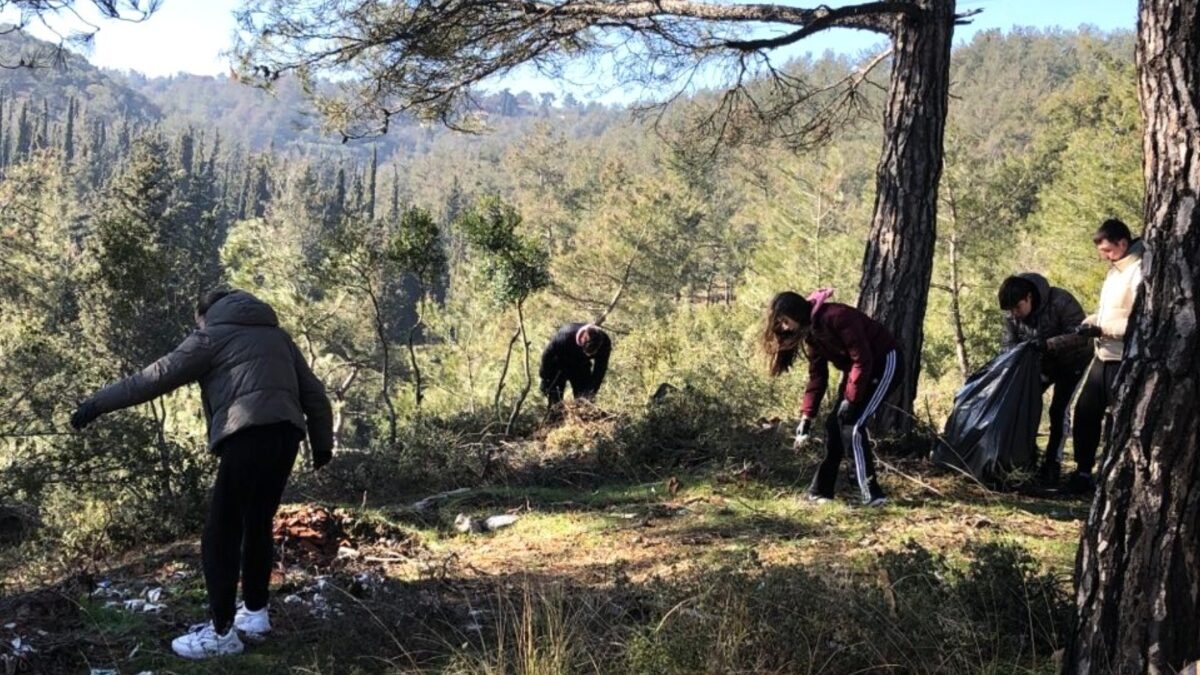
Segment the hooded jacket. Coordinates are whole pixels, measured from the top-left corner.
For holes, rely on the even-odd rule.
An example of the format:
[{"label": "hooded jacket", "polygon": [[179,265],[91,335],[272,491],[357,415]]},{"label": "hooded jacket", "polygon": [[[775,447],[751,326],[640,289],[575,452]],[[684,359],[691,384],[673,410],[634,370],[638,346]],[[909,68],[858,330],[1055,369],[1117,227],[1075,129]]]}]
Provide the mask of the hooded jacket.
[{"label": "hooded jacket", "polygon": [[870,382],[883,374],[887,352],[897,349],[897,344],[887,328],[857,309],[844,304],[826,301],[833,293],[831,289],[821,289],[811,294],[811,327],[804,339],[805,354],[809,362],[808,370],[809,378],[801,406],[801,413],[806,418],[813,418],[828,387],[829,363],[846,373],[844,398],[857,406],[864,404],[870,392]]},{"label": "hooded jacket", "polygon": [[1124,353],[1124,338],[1138,288],[1142,281],[1142,260],[1144,253],[1144,244],[1140,238],[1132,242],[1125,256],[1111,264],[1102,287],[1098,312],[1085,318],[1084,323],[1100,327],[1102,334],[1095,344],[1095,357],[1102,361],[1119,361]]},{"label": "hooded jacket", "polygon": [[1006,315],[1001,343],[1005,350],[1021,342],[1034,339],[1047,339],[1047,353],[1042,360],[1043,371],[1049,374],[1062,370],[1085,366],[1091,360],[1091,351],[1087,338],[1076,335],[1074,331],[1084,320],[1084,311],[1074,296],[1066,290],[1051,286],[1044,276],[1034,273],[1023,273],[1017,277],[1030,281],[1036,289],[1035,306],[1030,314],[1022,319],[1016,319],[1010,314]]},{"label": "hooded jacket", "polygon": [[539,372],[544,393],[559,373],[587,373],[587,385],[582,392],[576,392],[576,395],[597,393],[605,377],[612,346],[610,337],[602,329],[596,337],[599,341],[595,353],[589,357],[576,342],[577,331],[589,324],[581,323],[571,323],[561,327],[550,340],[543,352]]},{"label": "hooded jacket", "polygon": [[309,436],[314,456],[329,455],[333,447],[332,412],[323,384],[317,379],[288,333],[279,327],[277,316],[271,307],[247,292],[236,291],[214,303],[205,314],[205,327],[191,333],[177,348],[134,375],[101,389],[90,399],[100,414],[143,403],[195,381],[200,384],[203,406],[208,425],[208,448],[214,452],[221,441],[234,433],[250,427],[288,422]]}]

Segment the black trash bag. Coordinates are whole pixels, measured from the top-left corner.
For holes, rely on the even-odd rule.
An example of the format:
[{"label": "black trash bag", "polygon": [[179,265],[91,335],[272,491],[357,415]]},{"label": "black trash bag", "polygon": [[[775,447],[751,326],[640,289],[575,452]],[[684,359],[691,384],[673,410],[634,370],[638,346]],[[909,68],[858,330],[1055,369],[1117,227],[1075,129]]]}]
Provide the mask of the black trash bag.
[{"label": "black trash bag", "polygon": [[968,471],[980,480],[999,479],[1016,468],[1031,469],[1037,458],[1036,434],[1041,418],[1041,355],[1032,344],[1022,343],[1002,353],[970,376],[956,395],[954,409],[946,423],[943,441],[936,445],[932,457],[935,464]]}]

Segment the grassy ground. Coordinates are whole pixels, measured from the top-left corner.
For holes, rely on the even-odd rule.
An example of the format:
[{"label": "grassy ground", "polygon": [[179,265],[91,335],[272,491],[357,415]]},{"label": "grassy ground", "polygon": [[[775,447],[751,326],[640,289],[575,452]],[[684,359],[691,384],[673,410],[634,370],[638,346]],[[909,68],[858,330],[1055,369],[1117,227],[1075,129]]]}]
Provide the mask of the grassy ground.
[{"label": "grassy ground", "polygon": [[[815,506],[800,499],[817,451],[787,465],[725,457],[640,476],[533,482],[509,475],[445,499],[427,511],[410,508],[417,492],[364,496],[329,478],[297,480],[288,497],[303,502],[318,497],[344,520],[343,557],[321,565],[285,550],[271,605],[275,631],[265,643],[248,644],[245,655],[192,665],[170,654],[170,639],[205,615],[196,541],[129,554],[90,575],[78,575],[0,600],[6,638],[21,636],[36,650],[21,657],[25,672],[86,672],[91,667],[124,673],[614,672],[1052,672],[1060,608],[1087,504],[991,492],[958,476],[937,474],[917,460],[883,468],[882,481],[894,499],[882,509],[862,509],[847,486],[837,502]],[[458,515],[517,514],[515,525],[490,534],[461,534],[452,527]],[[161,586],[164,609],[156,613],[129,611],[123,603]],[[1054,586],[1052,599],[1029,590],[1046,579]],[[774,435],[761,443],[783,445]]]}]

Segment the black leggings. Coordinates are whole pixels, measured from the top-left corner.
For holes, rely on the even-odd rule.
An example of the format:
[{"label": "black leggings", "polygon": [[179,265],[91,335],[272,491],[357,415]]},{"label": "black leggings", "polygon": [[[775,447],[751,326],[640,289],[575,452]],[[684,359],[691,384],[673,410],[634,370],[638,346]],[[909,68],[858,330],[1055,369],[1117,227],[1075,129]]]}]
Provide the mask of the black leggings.
[{"label": "black leggings", "polygon": [[1111,427],[1111,407],[1115,400],[1115,379],[1121,361],[1102,361],[1094,358],[1086,376],[1075,409],[1075,418],[1073,438],[1075,458],[1078,472],[1091,473],[1094,467],[1097,452],[1102,436],[1107,437]]},{"label": "black leggings", "polygon": [[212,620],[217,631],[222,634],[229,629],[234,619],[239,571],[242,581],[243,600],[248,609],[257,610],[266,606],[273,555],[272,523],[295,459],[302,433],[288,422],[247,428],[221,441],[216,448],[220,460],[209,513],[202,538],[202,561]]},{"label": "black leggings", "polygon": [[1049,409],[1050,429],[1049,437],[1043,462],[1062,463],[1065,440],[1072,427],[1069,411],[1071,400],[1086,370],[1086,365],[1065,370],[1044,384],[1043,391],[1052,386],[1053,390]]},{"label": "black leggings", "polygon": [[[812,494],[830,499],[834,496],[838,469],[845,453],[845,445],[849,444],[853,453],[855,474],[863,503],[885,496],[876,478],[871,441],[866,427],[871,417],[882,405],[884,401],[899,385],[903,378],[903,358],[897,349],[884,356],[884,369],[878,378],[871,381],[870,386],[861,392],[859,417],[853,425],[843,428],[837,417],[837,411],[844,396],[845,380],[843,376],[832,410],[826,421],[826,455],[820,465],[810,488]],[[843,431],[848,438],[843,441]]]},{"label": "black leggings", "polygon": [[553,406],[563,401],[566,387],[569,382],[575,399],[591,399],[595,397],[595,392],[591,384],[592,375],[591,368],[586,366],[569,367],[543,373],[541,389],[547,396],[549,405]]}]

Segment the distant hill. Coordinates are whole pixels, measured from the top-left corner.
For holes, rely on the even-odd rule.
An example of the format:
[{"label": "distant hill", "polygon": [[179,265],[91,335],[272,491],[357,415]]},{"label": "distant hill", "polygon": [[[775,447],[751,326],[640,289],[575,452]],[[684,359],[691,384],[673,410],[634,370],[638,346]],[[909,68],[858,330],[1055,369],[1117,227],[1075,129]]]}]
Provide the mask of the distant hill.
[{"label": "distant hill", "polygon": [[33,68],[6,68],[0,71],[0,99],[6,102],[4,114],[14,114],[23,103],[39,114],[46,108],[53,120],[63,120],[70,101],[74,98],[84,118],[112,122],[125,119],[141,124],[162,120],[162,111],[146,97],[92,65],[81,55],[63,51],[60,62],[52,63],[45,58],[55,52],[55,45],[37,39],[20,32],[11,32],[0,36],[0,62],[9,65],[33,59],[46,64]]},{"label": "distant hill", "polygon": [[[0,35],[0,63],[15,64],[35,58],[45,67],[0,69],[0,123],[26,109],[27,117],[48,117],[48,125],[64,124],[71,99],[87,124],[158,124],[170,130],[193,128],[218,132],[225,141],[255,152],[271,150],[310,153],[336,152],[366,157],[375,146],[381,158],[416,156],[430,152],[436,138],[450,132],[436,125],[422,124],[414,120],[394,119],[387,137],[346,142],[334,130],[326,129],[294,80],[282,79],[271,93],[236,82],[228,76],[181,75],[149,78],[137,72],[105,70],[93,66],[84,56],[67,50],[53,67],[47,58],[55,52],[57,46],[17,31]],[[623,110],[579,101],[570,96],[559,102],[553,94],[502,91],[481,96],[479,113],[496,135],[515,136],[539,119],[562,123],[587,117],[586,134],[595,136],[626,115]]]},{"label": "distant hill", "polygon": [[[367,155],[372,144],[377,146],[381,158],[420,155],[430,151],[436,138],[450,132],[439,126],[395,117],[385,138],[350,140],[345,145],[336,130],[324,129],[320,119],[295,80],[284,78],[269,92],[236,82],[230,77],[181,74],[170,77],[148,78],[137,73],[114,74],[162,110],[166,126],[214,127],[223,137],[253,150],[299,148],[306,151],[337,148]],[[625,111],[578,101],[571,96],[559,103],[553,95],[503,91],[479,97],[479,113],[496,134],[514,133],[539,120],[569,120],[598,115],[604,122],[592,126],[594,134],[607,127],[608,123],[625,117]]]}]

